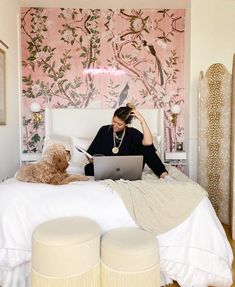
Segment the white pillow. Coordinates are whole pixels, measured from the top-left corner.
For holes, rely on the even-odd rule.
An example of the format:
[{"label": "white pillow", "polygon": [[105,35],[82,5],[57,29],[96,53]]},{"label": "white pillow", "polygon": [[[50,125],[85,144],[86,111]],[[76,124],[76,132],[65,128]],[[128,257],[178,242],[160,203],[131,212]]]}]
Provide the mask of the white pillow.
[{"label": "white pillow", "polygon": [[84,171],[84,167],[82,167],[77,163],[69,162],[69,165],[67,169],[66,170],[68,174],[85,174]]},{"label": "white pillow", "polygon": [[78,151],[75,147],[76,146],[83,148],[85,150],[87,150],[91,143],[93,139],[91,138],[72,137],[71,137],[72,146],[71,157],[71,161],[72,163],[76,163],[80,165],[81,167],[86,165],[88,163],[88,159],[87,158],[83,153]]},{"label": "white pillow", "polygon": [[[88,162],[88,160],[86,156],[81,152],[80,152],[74,147],[77,146],[81,147],[85,150],[87,150],[89,147],[93,139],[93,138],[72,137],[71,137],[71,144],[72,148],[70,149],[71,153],[71,163],[75,163],[79,165],[80,167],[84,167]],[[161,136],[159,136],[153,135],[153,143],[157,151],[156,151],[159,157],[160,155],[160,144]]]},{"label": "white pillow", "polygon": [[72,147],[71,138],[68,136],[61,135],[57,134],[51,134],[47,136],[46,136],[44,140],[42,155],[44,155],[43,154],[47,148],[49,146],[53,144],[61,144],[65,146],[65,148],[71,152],[72,151]]}]

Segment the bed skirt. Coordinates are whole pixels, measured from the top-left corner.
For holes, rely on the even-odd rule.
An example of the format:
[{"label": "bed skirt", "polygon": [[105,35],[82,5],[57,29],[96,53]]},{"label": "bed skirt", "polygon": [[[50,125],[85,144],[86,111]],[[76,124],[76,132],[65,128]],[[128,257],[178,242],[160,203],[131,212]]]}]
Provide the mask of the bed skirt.
[{"label": "bed skirt", "polygon": [[26,262],[26,263],[19,265],[13,269],[5,270],[0,269],[0,286],[5,287],[30,287],[30,278],[31,262]]}]

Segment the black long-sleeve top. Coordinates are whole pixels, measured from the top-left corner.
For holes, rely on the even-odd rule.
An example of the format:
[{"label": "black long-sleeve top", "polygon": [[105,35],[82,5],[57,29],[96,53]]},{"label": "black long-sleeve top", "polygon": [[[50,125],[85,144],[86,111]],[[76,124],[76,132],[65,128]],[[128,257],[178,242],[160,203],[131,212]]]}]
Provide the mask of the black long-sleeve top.
[{"label": "black long-sleeve top", "polygon": [[[113,136],[113,129],[111,125],[106,125],[108,126],[102,126],[88,149],[88,153],[92,154],[90,155],[101,154],[107,156],[111,156],[111,155],[115,156],[116,155],[112,153],[112,148],[114,147]],[[126,131],[121,146],[119,147],[119,151],[117,155],[135,155],[142,154],[142,143],[143,135],[141,132],[134,128],[130,127],[126,127]],[[116,142],[116,146],[119,146],[118,142]]]},{"label": "black long-sleeve top", "polygon": [[[113,154],[112,149],[114,147],[113,134],[113,130],[112,125],[107,125],[101,127],[93,141],[87,151],[92,155],[116,156],[117,155],[144,155],[144,162],[152,169],[155,174],[159,176],[166,171],[165,167],[156,153],[156,150],[153,144],[149,146],[144,146],[142,143],[143,138],[143,134],[138,130],[134,128],[130,127],[126,127],[125,135],[123,139],[122,143],[119,148],[119,152],[117,154]],[[118,147],[120,143],[116,142],[116,146]]]}]

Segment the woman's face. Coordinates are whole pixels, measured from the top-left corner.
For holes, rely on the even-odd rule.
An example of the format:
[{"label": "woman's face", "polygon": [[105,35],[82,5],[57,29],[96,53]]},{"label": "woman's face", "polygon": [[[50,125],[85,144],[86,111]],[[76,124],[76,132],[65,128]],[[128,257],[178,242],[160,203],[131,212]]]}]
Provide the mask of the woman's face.
[{"label": "woman's face", "polygon": [[126,125],[124,121],[123,121],[119,118],[116,116],[114,117],[113,117],[112,121],[113,131],[118,132],[123,131]]}]

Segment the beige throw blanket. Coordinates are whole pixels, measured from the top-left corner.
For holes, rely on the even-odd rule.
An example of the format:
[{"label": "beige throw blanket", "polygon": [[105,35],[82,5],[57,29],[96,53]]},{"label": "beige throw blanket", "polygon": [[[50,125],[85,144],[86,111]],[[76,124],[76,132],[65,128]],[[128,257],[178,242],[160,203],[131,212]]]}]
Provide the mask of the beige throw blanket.
[{"label": "beige throw blanket", "polygon": [[169,174],[176,180],[172,183],[167,183],[163,180],[158,178],[150,172],[143,175],[143,179],[135,181],[121,180],[113,181],[108,179],[100,182],[110,187],[118,193],[122,199],[128,211],[139,227],[152,232],[157,235],[165,232],[175,227],[186,219],[192,212],[202,199],[203,197],[207,195],[206,191],[198,184],[192,181],[176,168],[169,166],[168,169]]}]

